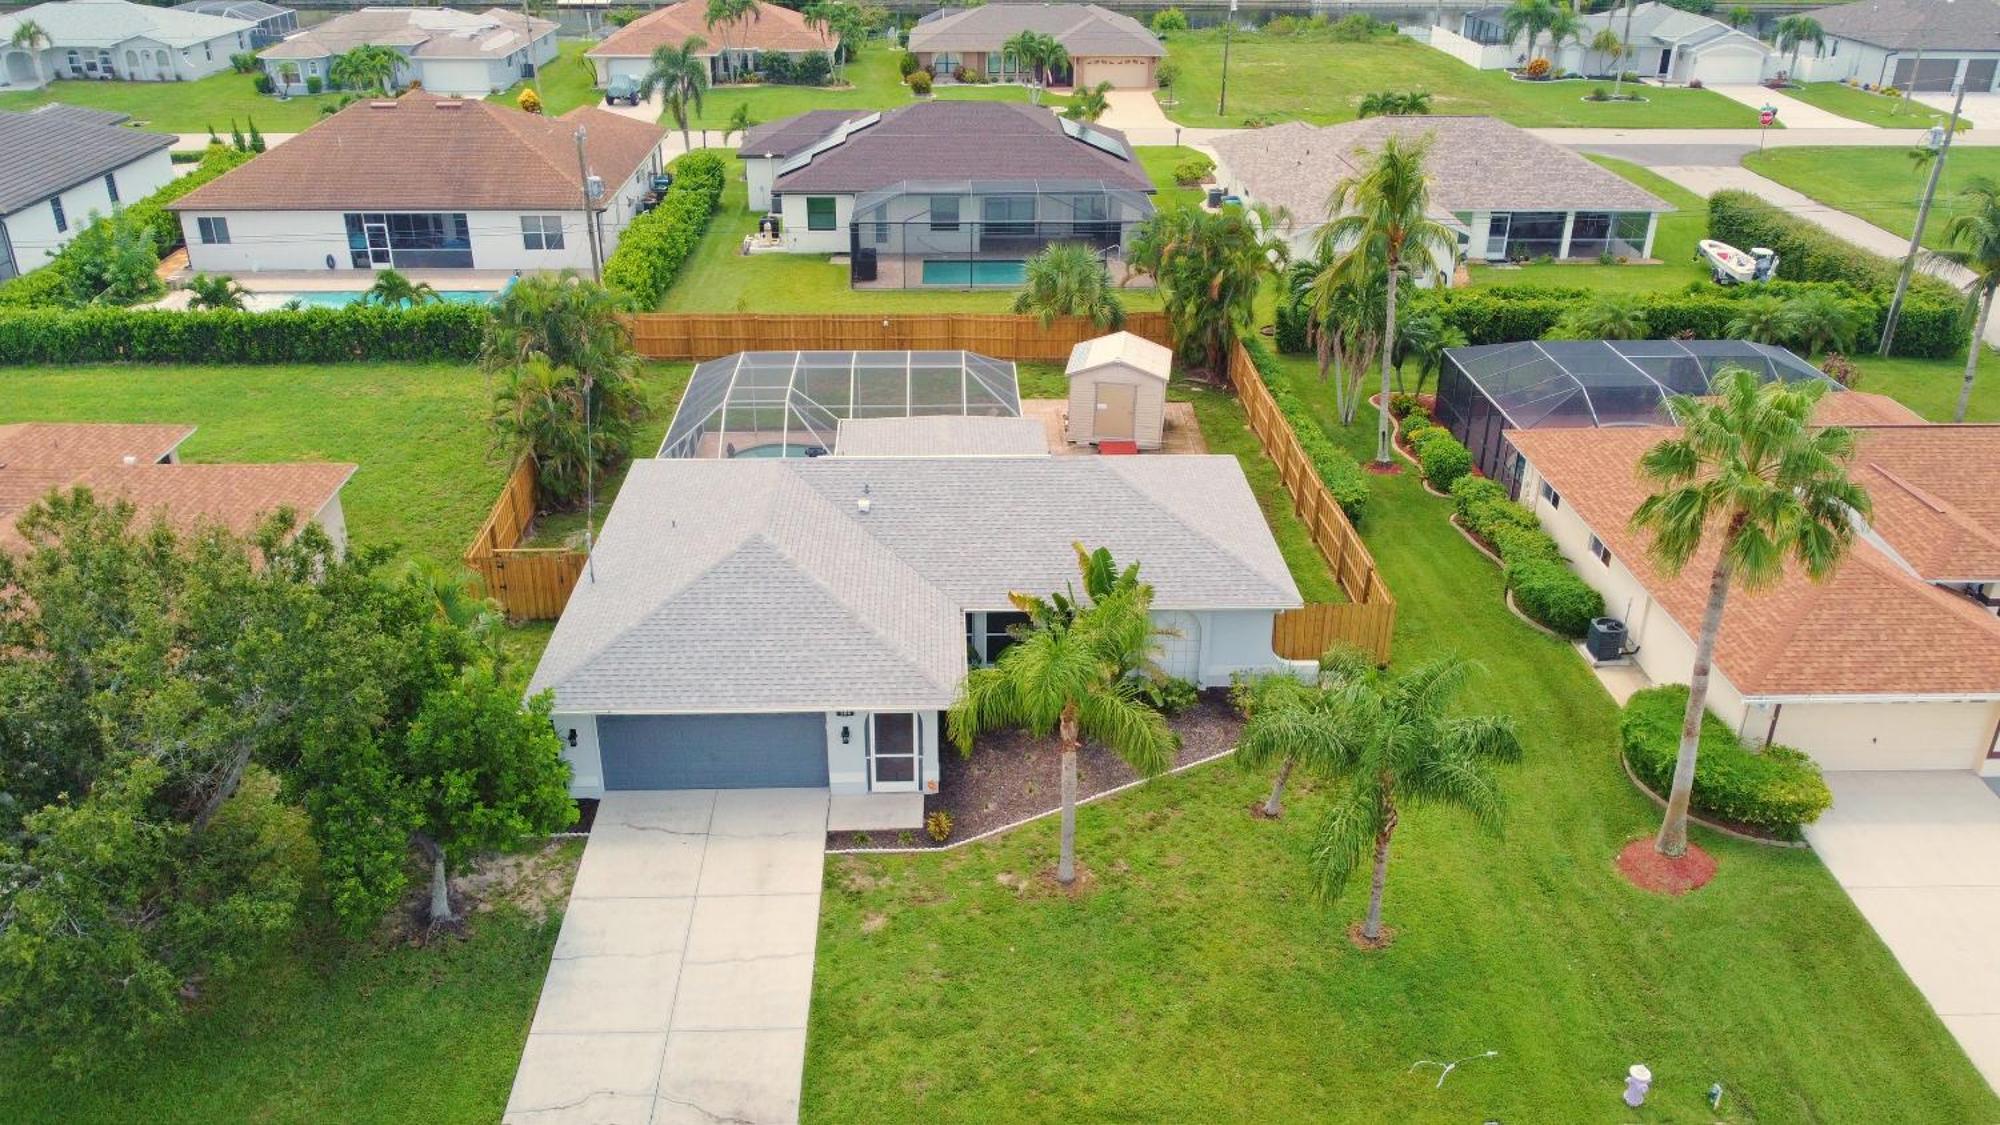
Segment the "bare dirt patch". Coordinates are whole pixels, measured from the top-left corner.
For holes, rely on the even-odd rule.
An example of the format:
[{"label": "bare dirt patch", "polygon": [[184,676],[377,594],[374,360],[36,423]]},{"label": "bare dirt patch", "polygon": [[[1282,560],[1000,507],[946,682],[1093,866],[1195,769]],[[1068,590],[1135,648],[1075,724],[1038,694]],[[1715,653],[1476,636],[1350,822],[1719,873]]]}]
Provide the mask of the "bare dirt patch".
[{"label": "bare dirt patch", "polygon": [[1618,869],[1625,878],[1639,888],[1656,893],[1678,896],[1706,885],[1716,875],[1717,861],[1698,846],[1690,844],[1685,854],[1677,858],[1667,857],[1657,851],[1651,838],[1643,837],[1632,841],[1619,853],[1616,861]]},{"label": "bare dirt patch", "polygon": [[577,867],[574,855],[561,841],[550,841],[520,852],[482,857],[467,871],[453,880],[454,897],[465,900],[461,909],[470,913],[486,913],[508,905],[539,921],[566,903]]},{"label": "bare dirt patch", "polygon": [[1354,922],[1347,929],[1348,940],[1359,950],[1370,952],[1386,949],[1394,942],[1397,932],[1394,927],[1383,926],[1379,937],[1370,940],[1363,932],[1363,922]]}]

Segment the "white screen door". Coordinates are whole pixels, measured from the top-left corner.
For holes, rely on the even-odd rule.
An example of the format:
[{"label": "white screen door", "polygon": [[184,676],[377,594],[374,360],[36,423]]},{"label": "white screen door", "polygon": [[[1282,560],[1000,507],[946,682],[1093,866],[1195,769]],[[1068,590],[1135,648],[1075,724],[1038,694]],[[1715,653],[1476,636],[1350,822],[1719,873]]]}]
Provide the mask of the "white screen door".
[{"label": "white screen door", "polygon": [[919,716],[912,713],[877,713],[871,716],[871,734],[869,748],[869,768],[870,790],[876,792],[914,791],[918,788],[919,758],[921,743],[919,735]]}]

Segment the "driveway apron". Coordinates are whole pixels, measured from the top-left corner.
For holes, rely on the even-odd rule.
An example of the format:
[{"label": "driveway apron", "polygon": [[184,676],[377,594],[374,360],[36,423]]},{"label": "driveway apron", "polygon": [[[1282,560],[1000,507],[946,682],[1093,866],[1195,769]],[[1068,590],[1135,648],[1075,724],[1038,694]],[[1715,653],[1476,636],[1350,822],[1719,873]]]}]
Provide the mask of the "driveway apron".
[{"label": "driveway apron", "polygon": [[821,886],[828,793],[822,789],[608,793],[598,809],[504,1119],[511,1125],[677,1125],[684,1122],[782,1123],[797,1121]]}]

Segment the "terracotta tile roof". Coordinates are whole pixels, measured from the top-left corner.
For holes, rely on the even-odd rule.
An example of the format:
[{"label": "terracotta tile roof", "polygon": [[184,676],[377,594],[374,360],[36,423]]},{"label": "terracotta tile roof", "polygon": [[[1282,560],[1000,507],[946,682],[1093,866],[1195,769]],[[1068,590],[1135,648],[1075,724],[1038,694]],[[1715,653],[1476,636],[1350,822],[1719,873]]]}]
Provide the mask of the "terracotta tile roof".
[{"label": "terracotta tile roof", "polygon": [[586,152],[591,171],[613,186],[633,176],[666,134],[661,127],[587,105],[556,120],[484,101],[447,98],[414,90],[395,100],[359,101],[170,205],[175,211],[423,209],[510,210],[527,208],[578,209],[580,193],[573,136],[577,124],[588,126]]},{"label": "terracotta tile roof", "polygon": [[1102,181],[1107,185],[1151,194],[1156,188],[1134,158],[1122,132],[1093,124],[1088,130],[1125,155],[1116,155],[1065,131],[1063,120],[1045,107],[983,101],[926,101],[882,113],[878,122],[855,130],[845,140],[776,180],[774,191],[863,192],[887,187],[902,181],[1014,180],[1030,191],[1035,181]]},{"label": "terracotta tile roof", "polygon": [[825,31],[809,26],[800,12],[766,3],[758,3],[756,18],[736,22],[725,28],[710,28],[706,21],[706,4],[701,0],[685,0],[652,12],[619,29],[585,54],[593,58],[646,58],[660,46],[681,46],[688,38],[700,38],[707,46],[698,54],[710,57],[722,49],[725,36],[731,49],[792,52],[833,51],[837,41]]},{"label": "terracotta tile roof", "polygon": [[[1716,664],[1739,690],[1752,696],[2000,693],[2000,619],[1961,597],[1921,581],[1863,538],[1830,578],[1818,584],[1793,571],[1765,591],[1731,591],[1717,648]],[[1643,452],[1675,431],[1663,428],[1510,431],[1508,437],[1560,495],[1563,506],[1573,510],[1691,637],[1697,633],[1715,552],[1712,547],[1697,555],[1676,578],[1667,578],[1645,553],[1651,536],[1631,530],[1628,519],[1652,489],[1636,473]],[[1857,465],[1867,463],[1873,434],[1865,434]],[[1880,485],[1866,480],[1873,494]]]}]

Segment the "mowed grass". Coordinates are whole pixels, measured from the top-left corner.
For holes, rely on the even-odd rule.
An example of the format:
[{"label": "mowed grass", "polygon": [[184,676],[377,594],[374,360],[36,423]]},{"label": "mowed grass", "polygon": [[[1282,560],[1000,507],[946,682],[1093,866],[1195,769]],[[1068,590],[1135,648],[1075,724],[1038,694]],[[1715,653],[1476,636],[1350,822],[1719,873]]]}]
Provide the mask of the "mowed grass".
[{"label": "mowed grass", "polygon": [[[1812,147],[1770,149],[1744,157],[1744,167],[1805,194],[1829,208],[1853,215],[1909,239],[1929,174],[1929,167],[1919,168],[1906,148]],[[1924,235],[1924,244],[1933,249],[1945,247],[1944,233],[1955,210],[1955,196],[1973,176],[2000,177],[2000,149],[1955,145],[1950,151]]]},{"label": "mowed grass", "polygon": [[1585,155],[1588,160],[1618,174],[1676,208],[1659,218],[1653,244],[1654,263],[1600,264],[1594,262],[1534,263],[1518,266],[1470,265],[1469,275],[1473,285],[1531,285],[1581,287],[1604,293],[1633,294],[1675,291],[1690,283],[1708,280],[1708,274],[1694,262],[1695,244],[1706,235],[1706,200],[1640,165],[1607,156]]},{"label": "mowed grass", "polygon": [[[596,42],[591,40],[559,40],[557,57],[542,67],[538,75],[544,115],[559,116],[579,106],[601,103],[602,93],[596,86],[594,68],[583,53]],[[524,80],[505,91],[490,95],[486,100],[516,108],[521,91],[533,88],[533,83]]]},{"label": "mowed grass", "polygon": [[[1950,422],[1960,392],[1965,366],[1964,356],[1941,360],[1916,359],[1902,357],[1882,358],[1869,353],[1852,357],[1863,378],[1856,389],[1892,396],[1932,422]],[[2000,354],[1990,347],[1982,347],[1966,422],[2000,422]]]},{"label": "mowed grass", "polygon": [[[1835,82],[1820,82],[1795,87],[1782,91],[1785,95],[1843,117],[1884,128],[1921,129],[1946,122],[1949,115],[1912,99],[1907,101]],[[1972,126],[1961,120],[1961,131]]]},{"label": "mowed grass", "polygon": [[[887,110],[916,102],[897,68],[902,51],[883,44],[870,44],[840,70],[841,85],[824,87],[766,84],[716,86],[706,91],[700,112],[691,116],[690,127],[716,129],[727,126],[738,105],[748,105],[753,123],[764,124],[815,109]],[[960,85],[942,82],[934,86],[933,97],[951,100],[989,100],[1026,103],[1031,92],[1023,85],[993,83]],[[1066,98],[1044,92],[1042,104],[1059,108],[1067,104]],[[663,116],[662,123],[674,127],[671,118]]]},{"label": "mowed grass", "polygon": [[284,101],[255,92],[253,75],[224,72],[191,82],[149,82],[58,80],[39,90],[0,93],[0,110],[24,111],[54,101],[130,114],[135,125],[159,131],[181,133],[206,133],[211,127],[227,141],[232,119],[247,132],[252,119],[262,133],[290,133],[302,131],[321,119],[320,106],[336,104],[340,94],[295,97]]},{"label": "mowed grass", "polygon": [[[1045,889],[1057,842],[1052,820],[942,856],[834,858],[827,867],[805,1081],[806,1120],[1487,1120],[1972,1121],[2000,1117],[2000,1104],[1814,855],[1695,833],[1722,866],[1714,884],[1680,900],[1634,890],[1611,865],[1620,846],[1655,829],[1657,812],[1626,780],[1616,761],[1616,708],[1569,646],[1530,630],[1503,608],[1499,572],[1446,523],[1449,507],[1407,475],[1378,480],[1365,535],[1399,603],[1397,665],[1455,652],[1481,664],[1463,705],[1513,715],[1526,742],[1526,761],[1501,770],[1509,808],[1504,835],[1487,835],[1455,811],[1406,807],[1391,863],[1385,916],[1397,939],[1387,952],[1361,954],[1344,937],[1365,906],[1365,878],[1329,905],[1309,893],[1306,855],[1332,787],[1296,784],[1285,820],[1265,823],[1245,813],[1269,782],[1223,761],[1080,810],[1085,891],[1073,900]],[[1643,1060],[1655,1074],[1651,1103],[1637,1119],[1617,1101],[1625,1068]],[[1331,433],[1356,457],[1373,448],[1373,417]],[[1291,384],[1330,417],[1309,362],[1288,362]],[[1465,1059],[1485,1051],[1438,1081],[1415,1061]],[[1705,1103],[1712,1082],[1725,1089],[1720,1114]]]},{"label": "mowed grass", "polygon": [[1222,72],[1222,36],[1220,30],[1173,32],[1166,41],[1170,57],[1183,71],[1172,93],[1178,104],[1166,108],[1170,118],[1187,126],[1236,127],[1255,117],[1328,123],[1355,119],[1359,100],[1373,91],[1429,90],[1434,114],[1487,114],[1523,127],[1755,128],[1756,111],[1710,91],[1647,86],[1642,90],[1649,102],[1593,102],[1582,100],[1598,83],[1583,81],[1532,83],[1515,81],[1504,71],[1479,71],[1417,41],[1399,35],[1365,43],[1347,43],[1238,30],[1230,47],[1227,113],[1217,114]]}]

